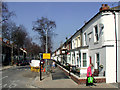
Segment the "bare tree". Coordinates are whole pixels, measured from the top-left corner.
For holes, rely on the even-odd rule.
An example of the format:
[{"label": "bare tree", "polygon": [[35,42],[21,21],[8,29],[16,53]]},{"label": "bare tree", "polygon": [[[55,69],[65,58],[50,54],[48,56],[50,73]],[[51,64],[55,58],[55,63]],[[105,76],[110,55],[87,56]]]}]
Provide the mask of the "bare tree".
[{"label": "bare tree", "polygon": [[7,4],[8,3],[2,2],[1,2],[0,6],[2,6],[0,12],[0,13],[2,17],[2,19],[0,19],[1,20],[0,23],[2,23],[2,37],[7,39],[11,41],[11,37],[12,38],[11,34],[15,29],[13,28],[16,28],[16,24],[12,21],[10,20],[12,16],[15,16],[15,13],[10,11],[9,10]]},{"label": "bare tree", "polygon": [[22,25],[21,25],[15,29],[12,33],[12,40],[17,46],[19,48],[24,46],[25,40],[27,36],[26,28]]},{"label": "bare tree", "polygon": [[13,37],[12,36],[12,32],[13,32],[18,28],[14,22],[10,21],[9,22],[3,23],[2,26],[2,37],[7,39],[11,41]]},{"label": "bare tree", "polygon": [[40,36],[41,46],[43,48],[43,52],[45,52],[45,48],[46,38],[46,29],[48,32],[48,38],[47,36],[48,40],[48,52],[51,52],[52,46],[52,39],[51,41],[53,34],[54,36],[53,32],[54,34],[53,29],[57,28],[56,27],[56,25],[55,21],[52,21],[47,18],[42,17],[41,19],[37,19],[34,23],[33,28],[33,30],[38,32]]},{"label": "bare tree", "polygon": [[2,8],[0,12],[1,13],[2,13],[1,17],[2,15],[2,20],[1,18],[2,22],[1,20],[0,23],[2,23],[10,19],[10,17],[14,16],[16,14],[14,12],[10,12],[6,3],[2,2],[1,5],[2,3]]}]

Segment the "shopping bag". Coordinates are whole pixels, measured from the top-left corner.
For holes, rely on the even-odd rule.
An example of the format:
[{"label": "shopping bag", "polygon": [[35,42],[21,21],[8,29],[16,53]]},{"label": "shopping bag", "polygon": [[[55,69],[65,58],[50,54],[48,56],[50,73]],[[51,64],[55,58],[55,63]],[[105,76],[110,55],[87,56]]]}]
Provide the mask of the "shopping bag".
[{"label": "shopping bag", "polygon": [[88,83],[93,83],[93,77],[88,77]]}]

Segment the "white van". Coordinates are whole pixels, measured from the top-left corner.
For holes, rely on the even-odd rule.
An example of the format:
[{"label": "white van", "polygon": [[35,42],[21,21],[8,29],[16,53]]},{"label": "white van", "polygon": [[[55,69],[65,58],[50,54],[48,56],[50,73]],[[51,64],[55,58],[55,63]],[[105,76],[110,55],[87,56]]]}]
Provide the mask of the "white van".
[{"label": "white van", "polygon": [[33,67],[39,67],[40,65],[40,60],[31,60],[30,66]]}]

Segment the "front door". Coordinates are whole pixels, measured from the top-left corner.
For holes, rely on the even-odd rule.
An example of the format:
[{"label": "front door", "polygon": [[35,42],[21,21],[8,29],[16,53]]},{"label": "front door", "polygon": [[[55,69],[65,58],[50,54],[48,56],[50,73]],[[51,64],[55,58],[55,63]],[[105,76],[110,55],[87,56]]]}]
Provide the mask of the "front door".
[{"label": "front door", "polygon": [[92,63],[91,60],[91,56],[89,57],[90,59],[90,65]]}]

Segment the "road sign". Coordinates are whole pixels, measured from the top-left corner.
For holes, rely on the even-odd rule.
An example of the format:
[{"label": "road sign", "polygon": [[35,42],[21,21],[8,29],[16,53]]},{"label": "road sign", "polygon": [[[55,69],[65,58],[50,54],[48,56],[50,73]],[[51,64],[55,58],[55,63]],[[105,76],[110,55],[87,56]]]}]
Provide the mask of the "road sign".
[{"label": "road sign", "polygon": [[40,57],[40,60],[42,60],[43,54],[41,53],[39,53]]},{"label": "road sign", "polygon": [[51,59],[51,57],[50,53],[43,53],[43,59]]}]

